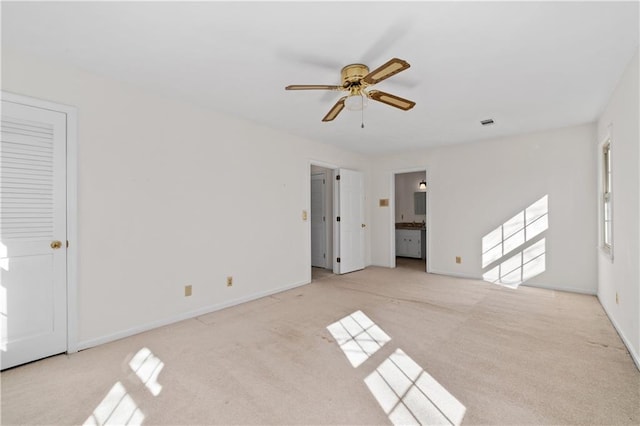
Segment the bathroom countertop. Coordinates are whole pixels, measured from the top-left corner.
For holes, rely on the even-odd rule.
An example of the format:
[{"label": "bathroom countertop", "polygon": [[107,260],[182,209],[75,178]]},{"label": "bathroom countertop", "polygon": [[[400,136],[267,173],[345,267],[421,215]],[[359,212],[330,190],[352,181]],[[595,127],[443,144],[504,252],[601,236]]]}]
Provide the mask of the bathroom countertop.
[{"label": "bathroom countertop", "polygon": [[401,222],[395,224],[395,229],[399,229],[418,230],[425,231],[426,229],[425,224],[417,222]]}]

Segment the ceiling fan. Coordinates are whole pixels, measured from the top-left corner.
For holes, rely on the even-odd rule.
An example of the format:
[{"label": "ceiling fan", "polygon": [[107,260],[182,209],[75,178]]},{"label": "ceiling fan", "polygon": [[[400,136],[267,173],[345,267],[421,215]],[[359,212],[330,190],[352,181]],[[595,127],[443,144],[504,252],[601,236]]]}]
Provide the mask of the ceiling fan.
[{"label": "ceiling fan", "polygon": [[415,102],[391,94],[376,90],[369,90],[370,87],[410,67],[406,61],[397,58],[393,58],[373,71],[369,72],[369,68],[363,64],[350,64],[341,69],[341,77],[342,85],[290,85],[284,88],[288,90],[326,90],[345,91],[350,93],[337,101],[321,121],[325,122],[332,121],[344,108],[356,110],[363,109],[367,98],[407,111],[415,106]]}]

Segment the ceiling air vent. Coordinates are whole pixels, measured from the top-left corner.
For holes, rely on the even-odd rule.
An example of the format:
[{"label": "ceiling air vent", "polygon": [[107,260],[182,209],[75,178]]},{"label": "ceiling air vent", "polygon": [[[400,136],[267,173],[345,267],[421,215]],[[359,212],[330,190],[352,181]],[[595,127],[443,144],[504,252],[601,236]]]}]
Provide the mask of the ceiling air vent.
[{"label": "ceiling air vent", "polygon": [[484,127],[485,126],[494,124],[494,120],[492,119],[485,119],[487,120],[482,120],[481,123]]}]

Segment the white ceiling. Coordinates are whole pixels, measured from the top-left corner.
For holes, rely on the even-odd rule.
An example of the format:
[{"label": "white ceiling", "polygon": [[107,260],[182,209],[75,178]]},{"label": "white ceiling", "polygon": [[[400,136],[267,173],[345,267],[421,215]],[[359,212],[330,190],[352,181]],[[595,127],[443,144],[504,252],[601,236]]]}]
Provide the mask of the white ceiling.
[{"label": "white ceiling", "polygon": [[[205,106],[304,137],[361,152],[376,153],[463,142],[592,122],[601,112],[639,43],[639,2],[298,2],[123,2],[13,3],[2,1],[2,45],[68,63],[164,95]],[[395,56],[409,62],[412,67],[375,87],[418,103],[408,113],[373,101],[365,111],[365,129],[360,129],[361,113],[345,110],[330,124],[320,121],[341,95],[336,92],[284,91],[287,84],[340,84],[340,67],[361,61],[373,69]],[[479,122],[487,117],[496,120],[493,126],[482,127]]]}]

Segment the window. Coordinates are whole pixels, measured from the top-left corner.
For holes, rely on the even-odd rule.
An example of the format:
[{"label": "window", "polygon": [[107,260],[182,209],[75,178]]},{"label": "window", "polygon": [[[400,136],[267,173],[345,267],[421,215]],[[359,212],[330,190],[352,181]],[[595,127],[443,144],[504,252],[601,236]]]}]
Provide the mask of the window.
[{"label": "window", "polygon": [[609,138],[603,145],[602,166],[602,221],[601,225],[602,229],[602,249],[611,256],[612,254],[612,225],[613,221],[612,210],[612,191],[611,148],[611,142]]}]

